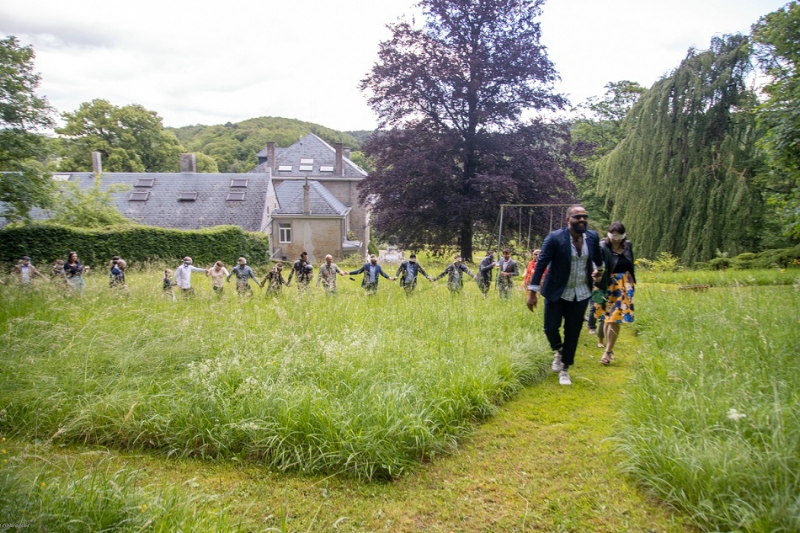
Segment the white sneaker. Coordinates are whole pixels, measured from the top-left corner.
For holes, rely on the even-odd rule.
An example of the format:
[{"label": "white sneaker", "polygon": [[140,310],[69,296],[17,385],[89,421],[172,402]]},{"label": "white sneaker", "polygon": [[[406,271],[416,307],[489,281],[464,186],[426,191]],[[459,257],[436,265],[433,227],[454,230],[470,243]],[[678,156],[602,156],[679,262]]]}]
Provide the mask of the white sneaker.
[{"label": "white sneaker", "polygon": [[556,373],[561,372],[563,369],[563,364],[561,360],[561,353],[562,352],[558,351],[555,354],[554,359],[551,366],[552,371]]},{"label": "white sneaker", "polygon": [[561,370],[559,374],[559,384],[562,385],[571,385],[571,380],[568,371],[564,370]]}]

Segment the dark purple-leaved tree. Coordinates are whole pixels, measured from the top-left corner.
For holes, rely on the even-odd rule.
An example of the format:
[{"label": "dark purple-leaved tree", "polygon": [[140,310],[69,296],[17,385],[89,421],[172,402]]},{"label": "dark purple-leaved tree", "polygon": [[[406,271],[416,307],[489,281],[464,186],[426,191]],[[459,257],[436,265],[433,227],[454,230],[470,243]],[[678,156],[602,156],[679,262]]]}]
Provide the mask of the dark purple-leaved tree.
[{"label": "dark purple-leaved tree", "polygon": [[379,130],[364,146],[365,153],[373,159],[375,169],[361,185],[361,201],[373,203],[373,223],[379,232],[396,234],[407,247],[425,244],[440,247],[457,243],[465,260],[472,260],[474,232],[488,231],[496,220],[500,203],[539,203],[571,201],[575,191],[565,172],[572,164],[568,129],[565,124],[522,120],[523,111],[560,109],[567,102],[551,88],[558,76],[540,41],[540,26],[535,20],[540,13],[541,0],[421,0],[418,5],[426,18],[421,29],[406,21],[391,25],[392,38],[380,44],[379,59],[360,87],[369,94],[369,104],[379,116]]}]

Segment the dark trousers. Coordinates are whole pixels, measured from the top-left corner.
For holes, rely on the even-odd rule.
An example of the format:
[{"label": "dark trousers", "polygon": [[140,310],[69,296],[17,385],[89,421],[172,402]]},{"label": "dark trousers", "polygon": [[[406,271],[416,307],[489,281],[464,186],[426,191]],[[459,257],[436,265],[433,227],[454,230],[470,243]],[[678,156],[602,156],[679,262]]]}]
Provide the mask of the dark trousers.
[{"label": "dark trousers", "polygon": [[[550,344],[551,349],[560,351],[562,355],[561,360],[565,369],[573,364],[579,337],[584,321],[585,314],[589,299],[578,301],[568,301],[561,299],[554,302],[545,298],[544,313],[544,332]],[[564,335],[563,342],[559,333],[563,322]]]}]

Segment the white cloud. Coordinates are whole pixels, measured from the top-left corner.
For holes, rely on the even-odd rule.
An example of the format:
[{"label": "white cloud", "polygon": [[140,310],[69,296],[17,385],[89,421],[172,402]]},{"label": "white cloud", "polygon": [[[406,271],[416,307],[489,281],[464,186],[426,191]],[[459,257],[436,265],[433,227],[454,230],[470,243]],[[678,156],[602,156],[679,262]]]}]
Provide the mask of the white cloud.
[{"label": "white cloud", "polygon": [[[83,102],[102,97],[119,106],[135,102],[158,112],[169,126],[222,123],[260,116],[279,116],[312,121],[335,129],[369,129],[377,122],[357,86],[376,60],[379,42],[389,37],[385,25],[413,12],[413,0],[320,0],[208,2],[177,0],[122,2],[29,0],[0,4],[0,35],[16,35],[25,44],[33,44],[37,55],[36,68],[42,75],[41,91],[59,111],[74,111]],[[784,5],[778,0],[675,0],[668,2],[649,0],[551,0],[543,6],[543,41],[563,80],[557,89],[570,95],[573,104],[603,92],[603,84],[627,78],[648,86],[679,63],[690,45],[705,49],[713,35],[747,30],[759,17]]]}]

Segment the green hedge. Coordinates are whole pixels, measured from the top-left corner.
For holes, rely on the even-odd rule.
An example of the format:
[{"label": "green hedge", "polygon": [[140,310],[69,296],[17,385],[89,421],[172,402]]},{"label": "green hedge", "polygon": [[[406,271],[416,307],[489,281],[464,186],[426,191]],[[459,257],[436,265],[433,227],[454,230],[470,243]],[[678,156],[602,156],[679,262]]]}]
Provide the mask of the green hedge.
[{"label": "green hedge", "polygon": [[757,253],[743,253],[731,258],[723,257],[716,258],[704,263],[699,263],[695,266],[699,269],[718,270],[724,270],[729,268],[736,269],[758,269],[779,267],[783,268],[796,265],[800,260],[800,244],[791,248],[775,249],[767,250]]},{"label": "green hedge", "polygon": [[269,256],[269,240],[267,234],[247,232],[236,226],[221,226],[200,230],[178,230],[136,225],[107,229],[86,229],[46,224],[33,224],[0,229],[0,263],[14,263],[23,255],[31,256],[33,263],[42,267],[58,258],[65,259],[68,251],[75,250],[82,262],[88,265],[106,263],[116,254],[133,263],[162,260],[174,263],[187,255],[191,256],[197,265],[207,265],[219,259],[229,265],[234,263],[239,256],[246,256],[250,264],[257,265],[267,263]]}]

